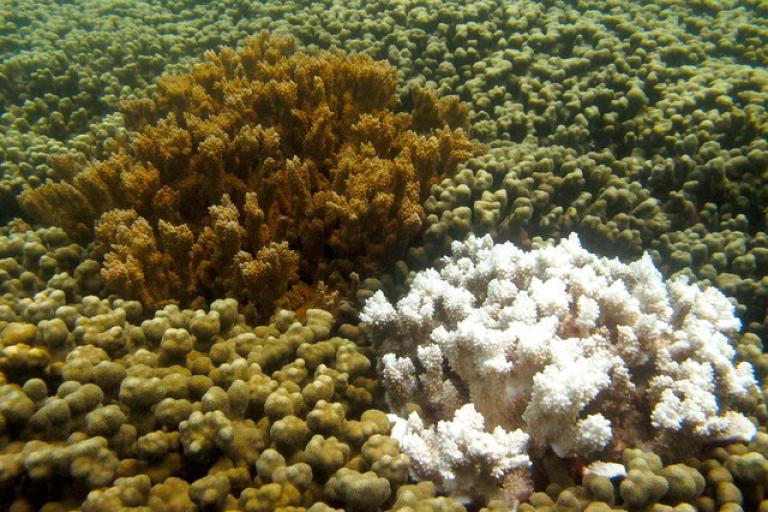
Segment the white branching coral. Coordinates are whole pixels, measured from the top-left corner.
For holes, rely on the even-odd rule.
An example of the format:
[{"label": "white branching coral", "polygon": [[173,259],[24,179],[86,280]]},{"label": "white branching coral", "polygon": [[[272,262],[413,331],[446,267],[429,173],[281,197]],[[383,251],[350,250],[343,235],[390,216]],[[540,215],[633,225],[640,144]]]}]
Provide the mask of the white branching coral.
[{"label": "white branching coral", "polygon": [[[644,442],[671,443],[676,439],[692,438],[700,442],[751,439],[756,428],[744,415],[732,409],[735,401],[748,395],[756,384],[749,363],[734,363],[735,351],[728,339],[741,328],[730,303],[716,288],[702,289],[679,278],[665,282],[648,255],[630,264],[597,256],[583,249],[575,234],[557,244],[526,252],[509,243],[495,245],[489,236],[453,243],[452,256],[444,258],[439,271],[431,268],[415,275],[409,293],[393,306],[380,291],[368,300],[360,316],[380,354],[379,366],[391,408],[402,415],[418,406],[421,412],[397,420],[395,434],[421,474],[442,481],[447,488],[471,488],[478,479],[462,480],[462,464],[486,453],[484,477],[502,483],[506,472],[527,464],[526,455],[535,456],[550,448],[560,456],[596,457],[603,450]],[[463,445],[455,449],[438,438],[447,428],[460,432]],[[516,465],[500,466],[495,457],[515,461]],[[502,441],[512,435],[517,442]]]},{"label": "white branching coral", "polygon": [[[426,427],[417,412],[412,412],[407,420],[396,420],[392,434],[399,441],[402,450],[410,455],[414,470],[421,477],[443,483],[444,490],[452,494],[477,494],[478,487],[487,486],[480,494],[489,494],[512,472],[522,470],[527,472],[530,462],[526,449],[529,436],[520,430],[509,433],[499,426],[487,433],[483,416],[475,410],[473,404],[467,404],[458,409],[451,420],[437,422],[434,426]],[[466,486],[471,483],[472,488]]]}]

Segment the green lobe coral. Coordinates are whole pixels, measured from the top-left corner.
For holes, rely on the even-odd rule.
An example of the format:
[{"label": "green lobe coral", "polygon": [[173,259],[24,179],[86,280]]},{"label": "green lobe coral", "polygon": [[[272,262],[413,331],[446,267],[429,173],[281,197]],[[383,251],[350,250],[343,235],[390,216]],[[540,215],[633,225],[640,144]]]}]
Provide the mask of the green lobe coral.
[{"label": "green lobe coral", "polygon": [[[16,489],[1,500],[2,506],[71,506],[81,502],[84,510],[103,511],[124,507],[147,507],[155,511],[168,498],[173,510],[187,510],[194,506],[246,510],[272,510],[276,507],[309,507],[321,501],[348,509],[385,508],[399,486],[405,483],[409,463],[388,435],[390,425],[384,412],[375,409],[380,399],[365,348],[337,335],[334,317],[324,310],[307,310],[305,323],[298,322],[293,312],[281,310],[272,323],[255,327],[247,324],[233,299],[215,301],[207,311],[166,306],[147,321],[135,316],[135,303],[86,297],[77,303],[66,303],[38,318],[38,325],[57,320],[88,329],[89,336],[72,336],[68,353],[52,353],[45,367],[29,367],[17,383],[5,383],[6,375],[0,374],[0,428],[5,440],[0,455],[0,489]],[[7,341],[37,343],[32,323],[22,323],[14,314]],[[108,350],[97,343],[102,334],[116,328],[123,332],[120,349]],[[300,354],[313,355],[313,347],[323,347],[307,364]],[[165,338],[168,352],[149,350],[161,347]]]}]

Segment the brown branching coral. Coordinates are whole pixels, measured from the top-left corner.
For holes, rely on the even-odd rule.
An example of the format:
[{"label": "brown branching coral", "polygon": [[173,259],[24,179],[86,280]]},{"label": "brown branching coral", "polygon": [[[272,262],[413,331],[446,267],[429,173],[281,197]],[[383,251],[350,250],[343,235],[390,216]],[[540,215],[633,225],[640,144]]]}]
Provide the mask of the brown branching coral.
[{"label": "brown branching coral", "polygon": [[301,308],[301,296],[317,296],[318,285],[343,290],[346,278],[352,271],[367,274],[402,256],[410,240],[421,232],[425,216],[421,205],[430,187],[478,149],[465,135],[466,111],[454,98],[439,99],[433,91],[413,90],[413,114],[392,113],[396,80],[393,67],[365,56],[328,52],[312,56],[296,51],[291,37],[263,34],[249,40],[242,49],[207,53],[205,61],[188,74],[162,77],[156,97],[124,104],[127,118],[139,132],[130,145],[106,160],[89,165],[66,182],[50,184],[24,194],[21,201],[28,216],[43,223],[59,225],[81,241],[94,235],[105,256],[104,279],[113,290],[155,309],[171,302],[199,305],[214,296],[233,296],[249,304],[261,316],[270,314],[278,301],[285,307]]}]

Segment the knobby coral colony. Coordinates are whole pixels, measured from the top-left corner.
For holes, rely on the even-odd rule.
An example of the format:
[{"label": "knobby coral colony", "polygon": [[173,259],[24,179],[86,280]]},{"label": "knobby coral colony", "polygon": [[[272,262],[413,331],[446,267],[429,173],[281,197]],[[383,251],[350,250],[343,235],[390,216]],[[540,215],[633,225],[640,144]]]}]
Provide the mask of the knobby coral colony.
[{"label": "knobby coral colony", "polygon": [[71,304],[61,290],[52,290],[22,303],[17,313],[3,309],[4,327],[0,366],[4,376],[0,389],[0,414],[4,445],[0,460],[0,503],[4,506],[17,495],[14,510],[56,510],[113,511],[145,506],[152,510],[237,510],[260,512],[333,500],[350,510],[375,510],[407,484],[408,461],[388,435],[389,423],[384,412],[375,408],[376,385],[365,350],[345,336],[357,337],[357,328],[336,325],[329,311],[308,309],[305,322],[298,322],[292,312],[281,310],[270,324],[255,327],[245,324],[234,299],[215,300],[207,311],[182,310],[169,305],[142,322],[142,306],[136,301],[108,300],[90,296]]},{"label": "knobby coral colony", "polygon": [[479,148],[465,136],[466,110],[455,98],[437,99],[433,91],[415,90],[412,114],[394,114],[395,69],[365,56],[327,52],[314,56],[297,52],[290,37],[262,34],[247,41],[241,50],[206,54],[206,61],[187,74],[163,77],[156,96],[123,104],[125,114],[139,133],[128,147],[71,175],[67,181],[49,184],[22,194],[20,203],[31,219],[60,226],[72,237],[83,242],[93,236],[104,257],[103,278],[112,291],[154,310],[170,303],[199,306],[221,295],[237,298],[254,318],[266,319],[278,307],[301,309],[312,303],[331,306],[336,293],[355,289],[350,273],[370,274],[403,256],[410,241],[421,232],[425,215],[421,205],[431,186]]}]

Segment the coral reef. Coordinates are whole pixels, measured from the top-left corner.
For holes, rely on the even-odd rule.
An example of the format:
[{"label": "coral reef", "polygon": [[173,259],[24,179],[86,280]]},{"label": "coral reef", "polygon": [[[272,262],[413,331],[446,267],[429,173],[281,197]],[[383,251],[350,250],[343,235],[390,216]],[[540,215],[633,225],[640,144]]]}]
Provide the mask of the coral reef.
[{"label": "coral reef", "polygon": [[[768,510],[765,492],[768,356],[763,352],[768,326],[766,83],[766,7],[760,0],[609,2],[382,0],[253,2],[38,0],[11,0],[0,4],[0,356],[0,509],[41,510],[463,510],[482,506],[443,482],[405,483],[408,471],[420,472],[386,432],[376,381],[367,365],[377,355],[350,324],[325,332],[328,316],[304,308],[253,327],[233,315],[233,304],[215,300],[247,278],[252,288],[241,301],[237,317],[314,302],[332,310],[335,286],[363,301],[382,288],[393,302],[407,295],[419,270],[432,266],[471,231],[537,251],[576,232],[587,250],[634,260],[646,251],[663,276],[721,289],[742,321],[744,333],[729,333],[729,361],[751,363],[760,389],[736,400],[760,430],[751,442],[726,443],[681,459],[671,450],[642,451],[614,446],[608,463],[585,466],[582,459],[535,455],[529,475],[523,436],[500,432],[467,404],[437,424],[423,423],[422,436],[463,459],[490,463],[456,471],[479,482],[472,493],[490,496],[498,486],[490,472],[505,473],[499,497],[481,511]],[[203,83],[186,101],[182,82],[154,78],[161,73],[192,76],[194,63],[217,67],[200,54],[223,44],[234,48],[262,29],[291,34],[313,58],[335,48],[388,61],[397,71],[390,108],[412,113],[408,127],[398,115],[386,126],[425,133],[445,121],[492,145],[494,149],[419,187],[419,199],[411,202],[427,231],[389,251],[382,244],[403,226],[377,225],[373,233],[343,232],[391,264],[324,253],[312,262],[277,232],[285,226],[265,206],[262,182],[254,200],[250,183],[168,180],[186,195],[183,205],[170,193],[145,206],[168,169],[135,165],[137,137],[145,137],[143,150],[152,151],[164,140],[182,151],[153,157],[154,163],[185,159],[212,178],[227,174],[202,159],[227,155],[226,171],[244,169],[220,132],[240,122],[197,110],[193,120],[177,113],[203,99],[221,115],[220,99],[243,85],[242,81],[212,93]],[[76,203],[66,231],[7,221],[20,214],[18,193],[52,183],[86,185],[80,171],[99,167],[96,159],[111,161],[113,181],[85,192],[95,203]],[[309,170],[284,157],[282,187]],[[123,297],[106,295],[99,259],[106,251],[114,264],[102,270]],[[229,49],[217,53],[228,78],[239,74]],[[356,153],[400,173],[400,159]],[[175,299],[192,309],[163,307],[155,314],[128,296],[159,307]],[[110,244],[82,246],[97,230]],[[351,321],[355,312],[345,306],[335,319]],[[342,389],[337,372],[357,375]],[[464,113],[458,101],[437,100],[455,94],[471,109]],[[324,120],[315,110],[298,124]],[[254,408],[241,382],[258,395]],[[337,251],[341,238],[321,238]],[[231,259],[235,246],[251,257]],[[433,410],[406,405],[426,418]],[[372,204],[364,186],[353,190]],[[348,202],[357,214],[369,206]],[[460,500],[439,495],[449,488]]]},{"label": "coral reef", "polygon": [[271,24],[271,19],[231,9],[223,10],[193,1],[175,1],[170,4],[152,1],[98,3],[87,0],[61,2],[50,0],[11,0],[0,5],[0,112],[0,223],[4,223],[20,213],[14,197],[26,187],[37,187],[49,179],[61,179],[68,170],[58,160],[62,157],[82,162],[89,158],[100,158],[117,148],[127,137],[122,118],[116,112],[120,99],[127,95],[141,95],[163,71],[188,67],[206,50],[223,44],[231,45]]},{"label": "coral reef", "polygon": [[189,74],[167,76],[159,81],[160,93],[151,100],[128,102],[126,112],[141,131],[129,148],[83,169],[68,182],[49,184],[23,194],[19,200],[30,216],[45,223],[61,225],[72,237],[86,239],[94,222],[96,239],[106,254],[103,276],[110,289],[154,309],[169,303],[200,304],[217,296],[233,296],[252,306],[259,317],[267,318],[277,305],[304,307],[302,295],[322,293],[322,282],[333,291],[345,287],[351,271],[368,274],[400,256],[422,227],[424,215],[421,204],[430,186],[476,150],[461,128],[466,114],[452,98],[438,99],[428,91],[416,91],[418,107],[412,116],[391,113],[395,80],[394,69],[365,57],[326,53],[315,56],[295,52],[292,38],[263,34],[247,41],[241,50],[212,53]]},{"label": "coral reef", "polygon": [[440,482],[449,493],[493,497],[488,481],[501,491],[509,474],[529,466],[527,454],[540,459],[549,449],[560,457],[609,458],[620,447],[652,444],[679,458],[696,452],[701,443],[752,440],[757,427],[737,409],[740,401],[758,392],[750,363],[734,363],[736,353],[731,340],[741,326],[726,298],[714,288],[703,290],[681,278],[664,281],[648,256],[627,265],[615,259],[599,258],[582,248],[575,234],[557,244],[525,252],[510,243],[495,245],[489,235],[479,239],[471,235],[463,242],[453,242],[452,255],[443,259],[439,270],[428,269],[415,275],[409,292],[393,307],[380,290],[367,301],[360,316],[380,357],[380,371],[390,408],[409,417],[397,419],[393,434],[413,461],[417,476]]},{"label": "coral reef", "polygon": [[[502,145],[461,165],[455,175],[434,186],[425,204],[428,225],[421,248],[412,248],[406,263],[417,271],[448,251],[452,240],[461,240],[469,233],[490,234],[500,241],[510,240],[528,246],[540,239],[558,239],[576,231],[587,248],[602,254],[636,258],[646,250],[666,275],[681,274],[707,285],[714,285],[739,302],[738,312],[748,331],[765,336],[767,298],[765,252],[768,245],[764,212],[760,210],[765,192],[764,168],[768,147],[764,140],[754,140],[740,149],[726,149],[711,141],[700,146],[697,137],[686,137],[685,149],[680,148],[676,156],[653,155],[649,160],[632,156],[619,158],[609,150],[582,152],[562,146],[540,147],[531,143]],[[396,285],[401,285],[404,279],[396,278]]]},{"label": "coral reef", "polygon": [[[766,247],[757,235],[764,230],[764,181],[760,178],[765,159],[765,75],[764,68],[766,33],[750,21],[761,18],[760,4],[752,1],[740,5],[662,1],[641,5],[616,1],[609,12],[589,1],[564,5],[527,1],[514,4],[492,0],[446,4],[432,0],[418,0],[408,8],[391,1],[333,3],[285,2],[283,8],[267,3],[249,5],[245,12],[231,5],[204,6],[177,1],[173,17],[152,2],[114,9],[125,22],[117,28],[126,40],[152,43],[120,46],[124,66],[136,65],[143,82],[166,62],[192,58],[180,49],[234,41],[260,27],[290,31],[311,48],[341,47],[391,61],[403,79],[396,94],[407,105],[412,83],[432,85],[442,94],[458,94],[469,103],[473,134],[486,140],[525,141],[512,157],[500,155],[482,165],[514,167],[519,180],[535,179],[508,197],[506,209],[498,198],[483,198],[484,181],[474,186],[470,202],[472,226],[491,224],[495,216],[517,229],[532,209],[528,235],[547,237],[575,229],[590,249],[636,257],[670,227],[675,230],[671,246],[658,247],[657,266],[667,265],[669,253],[676,253],[670,271],[685,270],[685,256],[703,235],[676,233],[700,223],[707,232],[742,232],[750,249]],[[2,181],[11,180],[1,212],[17,212],[14,194],[24,187],[38,187],[45,178],[67,179],[72,165],[45,156],[69,150],[77,162],[104,152],[94,150],[108,139],[110,151],[123,136],[121,118],[113,116],[93,125],[87,138],[68,140],[66,148],[46,146],[21,125],[4,136]],[[749,266],[752,257],[745,255],[735,266],[716,257],[700,274],[697,261],[690,268],[701,279],[708,279],[741,302],[741,313],[756,302],[744,319],[749,331],[765,334],[764,265]],[[30,59],[13,58],[14,66],[33,61],[40,75],[58,76],[60,69],[47,40],[34,34],[61,33],[60,18],[53,17],[45,24],[28,9],[23,9],[31,24],[17,30],[31,37],[19,39]],[[87,4],[61,18],[79,20],[82,13],[94,33],[103,23],[113,31],[109,8],[94,14]],[[97,36],[67,45],[68,52],[85,52],[82,63],[109,64],[90,55],[101,57]],[[134,73],[109,79],[114,98],[143,98],[143,92],[129,83]],[[28,110],[37,111],[56,92],[38,80],[34,91],[24,91]],[[139,31],[134,20],[139,15],[144,23],[162,22],[165,31],[191,35],[145,38],[146,26]],[[538,155],[534,169],[515,163],[532,151]],[[507,171],[498,174],[489,169],[494,181],[491,192],[498,191]],[[577,171],[590,176],[596,165],[600,171],[582,186]],[[462,209],[456,222],[461,226],[469,213]],[[88,79],[101,80],[103,76],[83,70]],[[59,113],[42,109],[42,121]],[[577,200],[574,211],[560,204]],[[44,11],[69,7],[45,4]],[[605,182],[605,174],[618,177]],[[230,25],[216,20],[236,20]]]}]

